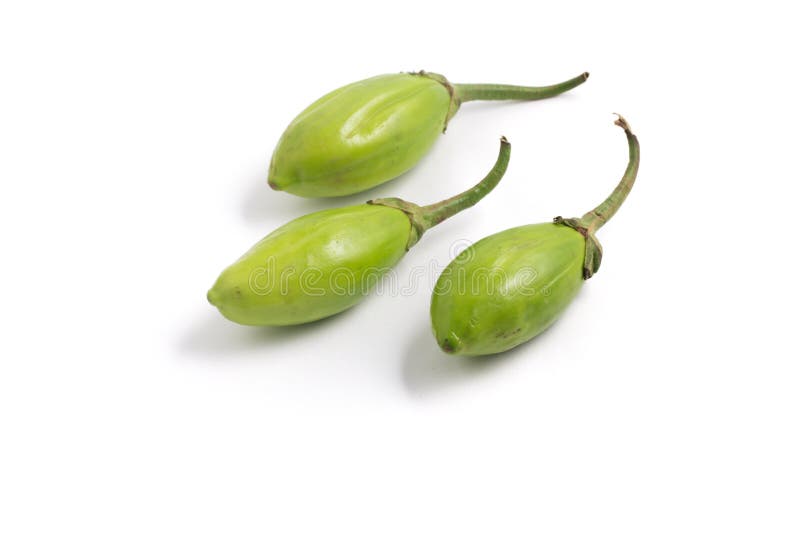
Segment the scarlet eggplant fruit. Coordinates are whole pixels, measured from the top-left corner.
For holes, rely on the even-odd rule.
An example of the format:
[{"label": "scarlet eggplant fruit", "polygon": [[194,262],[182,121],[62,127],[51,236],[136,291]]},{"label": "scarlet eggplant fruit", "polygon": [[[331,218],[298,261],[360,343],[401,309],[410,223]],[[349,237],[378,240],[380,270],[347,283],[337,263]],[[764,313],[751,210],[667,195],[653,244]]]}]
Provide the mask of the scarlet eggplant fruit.
[{"label": "scarlet eggplant fruit", "polygon": [[549,327],[569,305],[586,279],[590,278],[599,268],[602,250],[594,233],[614,215],[632,188],[639,168],[639,143],[626,121],[621,117],[614,123],[625,130],[629,147],[629,163],[622,179],[610,196],[601,204],[580,218],[565,219],[557,216],[554,222],[515,227],[484,238],[459,254],[443,272],[435,286],[430,309],[434,334],[439,345],[445,352],[461,355],[483,355],[503,352],[531,339]]},{"label": "scarlet eggplant fruit", "polygon": [[552,97],[582,84],[588,77],[588,72],[557,85],[541,87],[483,84],[451,84],[443,75],[421,72],[383,75],[356,82],[332,91],[312,104],[296,117],[284,132],[273,153],[269,169],[268,182],[272,188],[304,197],[332,197],[348,195],[366,190],[399,176],[415,165],[428,151],[463,102],[475,100],[534,100]]},{"label": "scarlet eggplant fruit", "polygon": [[279,228],[261,240],[232,265],[225,269],[207,295],[209,301],[229,320],[246,325],[290,325],[310,322],[342,312],[361,301],[369,291],[405,254],[427,230],[461,211],[474,205],[495,187],[505,173],[510,155],[510,144],[502,137],[498,158],[493,168],[482,181],[460,194],[435,204],[420,206],[397,198],[377,199],[361,205],[319,211],[296,219]]}]

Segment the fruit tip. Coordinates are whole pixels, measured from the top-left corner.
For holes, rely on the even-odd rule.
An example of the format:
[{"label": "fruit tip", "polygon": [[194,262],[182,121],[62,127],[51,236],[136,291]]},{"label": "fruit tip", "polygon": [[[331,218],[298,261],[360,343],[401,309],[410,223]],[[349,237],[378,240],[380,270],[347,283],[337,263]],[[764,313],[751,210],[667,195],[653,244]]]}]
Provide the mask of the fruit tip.
[{"label": "fruit tip", "polygon": [[445,338],[439,342],[439,346],[445,353],[450,354],[456,354],[459,350],[461,348],[461,344],[458,339],[451,335]]},{"label": "fruit tip", "polygon": [[214,287],[207,292],[207,299],[210,304],[218,308],[217,303],[217,294],[214,290]]}]

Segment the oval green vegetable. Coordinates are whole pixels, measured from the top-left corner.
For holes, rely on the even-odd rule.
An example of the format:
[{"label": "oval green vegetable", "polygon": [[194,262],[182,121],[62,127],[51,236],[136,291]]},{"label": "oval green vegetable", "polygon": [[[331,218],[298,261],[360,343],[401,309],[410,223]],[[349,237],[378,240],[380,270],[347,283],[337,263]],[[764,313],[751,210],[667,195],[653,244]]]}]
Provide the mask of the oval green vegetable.
[{"label": "oval green vegetable", "polygon": [[484,238],[459,254],[443,272],[435,285],[430,308],[433,331],[439,345],[445,352],[462,355],[484,355],[503,352],[533,338],[553,324],[574,298],[585,280],[591,277],[599,267],[603,251],[594,233],[614,215],[627,196],[636,178],[639,165],[639,142],[623,118],[619,117],[616,124],[625,130],[629,146],[629,164],[619,185],[603,203],[580,218],[570,219],[556,218],[553,222],[512,228]]},{"label": "oval green vegetable", "polygon": [[439,74],[420,72],[377,76],[339,88],[317,100],[293,120],[281,137],[274,151],[270,165],[268,182],[272,188],[305,197],[331,197],[349,195],[369,189],[396,177],[413,167],[428,151],[462,103],[471,100],[534,100],[554,96],[583,83],[588,77],[588,72],[557,85],[543,87],[479,84],[452,84]]},{"label": "oval green vegetable", "polygon": [[361,301],[389,269],[394,266],[428,229],[476,203],[493,189],[505,173],[510,154],[510,145],[503,137],[498,158],[493,168],[483,180],[463,193],[438,203],[422,207],[396,198],[374,200],[364,205],[324,210],[298,218],[279,228],[261,240],[232,265],[223,271],[207,295],[209,301],[229,320],[246,325],[290,325],[310,322],[342,312]]}]

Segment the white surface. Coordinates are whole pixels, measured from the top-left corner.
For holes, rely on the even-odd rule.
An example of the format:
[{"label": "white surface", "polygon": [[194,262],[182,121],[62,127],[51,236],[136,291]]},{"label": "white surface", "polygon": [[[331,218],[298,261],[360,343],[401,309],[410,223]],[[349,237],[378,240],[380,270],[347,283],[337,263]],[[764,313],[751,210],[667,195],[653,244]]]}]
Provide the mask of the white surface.
[{"label": "white surface", "polygon": [[[430,2],[294,4],[162,2],[7,2],[0,9],[0,164],[3,296],[0,374],[0,532],[32,532],[570,532],[798,532],[800,526],[798,293],[796,236],[798,87],[796,18],[784,2],[759,2],[752,11],[727,3],[672,2],[668,6],[636,2],[464,4],[447,8]],[[581,214],[611,191],[626,164],[627,148],[611,112],[624,113],[642,142],[641,175],[628,201],[599,236],[606,250],[603,265],[558,324],[539,339],[499,358],[469,361],[440,354],[428,329],[428,285],[407,296],[374,295],[354,310],[320,324],[284,330],[256,330],[227,323],[204,299],[218,272],[269,230],[308,211],[389,195],[426,203],[446,197],[479,179],[493,162],[500,134],[514,145],[507,178],[480,205],[430,232],[397,268],[401,279],[418,265],[447,264],[452,246],[511,226]],[[269,155],[281,132],[296,113],[327,90],[376,73],[423,69],[443,73],[455,82],[555,83],[588,69],[591,79],[568,96],[530,104],[466,104],[428,157],[406,177],[350,199],[309,201],[270,191],[265,182]]]}]

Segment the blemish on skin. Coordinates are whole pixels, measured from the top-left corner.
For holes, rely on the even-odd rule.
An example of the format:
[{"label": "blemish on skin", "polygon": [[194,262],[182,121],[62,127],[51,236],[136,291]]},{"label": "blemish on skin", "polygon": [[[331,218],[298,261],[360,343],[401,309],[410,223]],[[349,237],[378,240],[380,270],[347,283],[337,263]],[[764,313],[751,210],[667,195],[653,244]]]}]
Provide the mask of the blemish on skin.
[{"label": "blemish on skin", "polygon": [[510,332],[506,331],[502,331],[497,333],[495,337],[498,338],[507,339],[516,335],[520,333],[521,331],[521,327],[519,327],[514,330]]},{"label": "blemish on skin", "polygon": [[439,344],[443,351],[449,354],[453,354],[457,352],[461,347],[461,343],[459,338],[452,332]]}]

